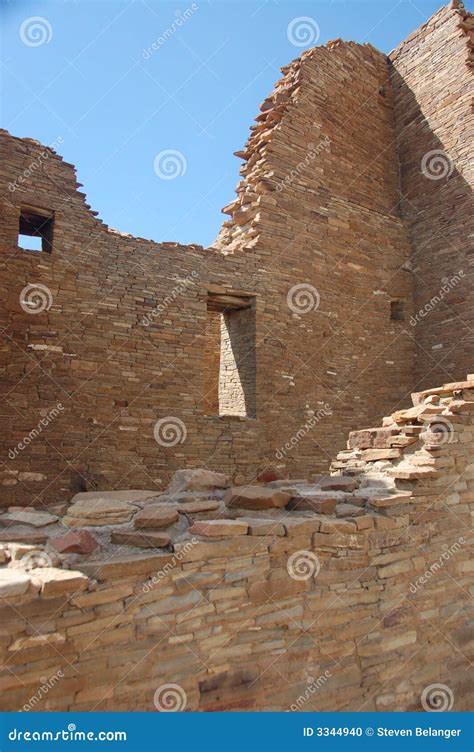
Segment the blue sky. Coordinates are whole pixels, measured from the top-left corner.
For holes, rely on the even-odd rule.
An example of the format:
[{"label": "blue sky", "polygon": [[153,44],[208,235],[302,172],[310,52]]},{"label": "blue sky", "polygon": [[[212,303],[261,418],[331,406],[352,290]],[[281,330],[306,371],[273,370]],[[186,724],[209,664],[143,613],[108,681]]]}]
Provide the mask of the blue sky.
[{"label": "blue sky", "polygon": [[[89,202],[103,220],[117,229],[147,238],[210,245],[225,218],[219,210],[233,198],[240,162],[232,153],[243,147],[259,105],[279,77],[279,68],[308,47],[337,37],[370,43],[387,53],[442,5],[441,0],[347,0],[246,0],[237,2],[217,0],[92,0],[25,1],[0,0],[2,17],[1,80],[1,125],[17,136],[36,138],[45,144],[60,143],[58,150],[66,160],[75,164]],[[289,24],[302,17],[308,19],[293,27],[295,44],[290,41]]]}]

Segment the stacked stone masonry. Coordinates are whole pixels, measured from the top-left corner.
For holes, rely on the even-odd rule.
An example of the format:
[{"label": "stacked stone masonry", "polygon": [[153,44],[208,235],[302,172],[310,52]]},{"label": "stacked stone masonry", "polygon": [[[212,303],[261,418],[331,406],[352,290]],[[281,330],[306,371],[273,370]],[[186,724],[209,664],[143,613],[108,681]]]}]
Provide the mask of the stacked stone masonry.
[{"label": "stacked stone masonry", "polygon": [[[224,209],[229,216],[212,248],[153,242],[119,233],[101,222],[87,204],[73,166],[42,144],[0,131],[0,250],[1,324],[4,334],[1,351],[2,382],[0,504],[39,507],[65,502],[75,492],[129,487],[162,491],[177,469],[203,466],[251,481],[267,469],[292,478],[324,472],[348,431],[373,423],[402,406],[410,392],[432,383],[460,380],[468,370],[472,351],[472,201],[469,187],[472,183],[472,65],[473,17],[455,2],[441,10],[388,57],[369,46],[337,40],[307,51],[283,69],[283,76],[263,104],[244,150],[236,154],[244,160],[236,199]],[[18,246],[18,229],[31,223],[31,210],[42,211],[49,228],[43,253],[27,253]],[[419,168],[427,152],[441,149],[448,159],[447,175],[433,181]],[[171,418],[183,434],[171,448],[155,440],[156,423]],[[250,301],[249,309],[231,305],[223,314],[213,304],[226,299]],[[20,300],[30,285],[43,292],[22,306]],[[313,299],[298,296],[302,284]]]},{"label": "stacked stone masonry", "polygon": [[465,666],[472,657],[472,559],[469,554],[474,493],[474,373],[464,381],[413,394],[413,408],[395,411],[380,427],[350,433],[347,449],[338,454],[329,475],[308,481],[264,480],[250,486],[240,478],[203,469],[178,471],[164,494],[141,490],[83,493],[47,512],[14,506],[1,515],[0,628],[2,710],[159,710],[160,692],[168,690],[182,710],[320,710],[419,710],[423,688],[440,682],[450,686],[456,711],[472,708],[473,687]]}]

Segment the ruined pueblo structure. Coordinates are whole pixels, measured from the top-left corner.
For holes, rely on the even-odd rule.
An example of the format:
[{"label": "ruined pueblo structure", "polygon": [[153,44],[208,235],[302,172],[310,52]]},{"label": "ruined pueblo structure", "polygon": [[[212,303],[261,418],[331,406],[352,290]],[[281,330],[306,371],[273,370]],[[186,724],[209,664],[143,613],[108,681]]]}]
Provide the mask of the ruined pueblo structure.
[{"label": "ruined pueblo structure", "polygon": [[[469,709],[473,699],[468,668],[472,655],[472,565],[469,548],[474,489],[473,256],[473,115],[474,17],[457,0],[442,8],[388,56],[368,45],[336,40],[309,50],[282,69],[282,76],[262,106],[245,148],[236,198],[223,210],[228,216],[212,248],[138,239],[108,228],[87,204],[73,168],[48,146],[1,131],[2,459],[0,470],[0,681],[2,710],[367,710]],[[38,253],[24,250],[23,237],[38,239]]]}]

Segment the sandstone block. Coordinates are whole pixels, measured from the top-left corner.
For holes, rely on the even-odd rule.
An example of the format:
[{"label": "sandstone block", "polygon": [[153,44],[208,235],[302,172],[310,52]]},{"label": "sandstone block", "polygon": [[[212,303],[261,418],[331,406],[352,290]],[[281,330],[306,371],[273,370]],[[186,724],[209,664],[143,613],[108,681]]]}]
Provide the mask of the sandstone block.
[{"label": "sandstone block", "polygon": [[0,570],[0,596],[7,597],[21,595],[25,594],[29,587],[31,581],[30,577],[23,572],[18,571],[17,569],[4,568]]},{"label": "sandstone block", "polygon": [[64,570],[52,567],[32,569],[29,573],[33,581],[39,581],[41,588],[41,593],[46,597],[54,596],[63,593],[68,593],[85,590],[89,582],[89,578],[81,572],[70,570]]},{"label": "sandstone block", "polygon": [[197,535],[206,537],[225,536],[231,536],[246,535],[248,531],[248,524],[241,520],[234,520],[223,519],[217,520],[195,521],[193,525],[189,528],[189,533],[192,535]]},{"label": "sandstone block", "polygon": [[167,507],[165,508],[159,505],[148,505],[136,515],[134,519],[134,525],[136,529],[145,528],[165,528],[175,523],[179,519],[179,514],[177,510],[171,507]]},{"label": "sandstone block", "polygon": [[224,500],[226,504],[229,508],[261,509],[278,508],[284,507],[289,501],[291,497],[288,493],[274,489],[255,486],[247,486],[245,487],[235,487],[228,490],[225,495]]},{"label": "sandstone block", "polygon": [[4,526],[9,527],[18,524],[30,525],[34,527],[43,527],[58,521],[58,517],[47,512],[35,511],[14,511],[0,516],[0,527]]},{"label": "sandstone block", "polygon": [[157,548],[169,546],[172,540],[169,535],[165,533],[158,533],[148,529],[146,532],[141,532],[129,530],[113,530],[111,536],[112,543],[142,548]]},{"label": "sandstone block", "polygon": [[181,491],[199,491],[217,488],[226,488],[230,486],[231,482],[230,476],[221,473],[217,473],[203,468],[197,469],[185,469],[176,471],[168,488],[168,493],[175,493]]},{"label": "sandstone block", "polygon": [[99,544],[95,537],[87,530],[78,530],[58,536],[49,539],[49,544],[59,553],[71,553],[88,554],[95,550]]},{"label": "sandstone block", "polygon": [[296,495],[291,497],[291,498],[287,505],[287,509],[293,511],[312,511],[318,514],[324,514],[329,515],[335,512],[337,502],[337,498],[326,497],[315,495],[308,495],[302,496]]}]

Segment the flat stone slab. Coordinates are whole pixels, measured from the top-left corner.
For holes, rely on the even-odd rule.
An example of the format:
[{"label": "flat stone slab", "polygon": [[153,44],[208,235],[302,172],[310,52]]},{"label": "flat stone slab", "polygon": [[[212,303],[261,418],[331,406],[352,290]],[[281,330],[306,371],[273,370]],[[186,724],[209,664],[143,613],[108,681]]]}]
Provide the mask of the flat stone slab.
[{"label": "flat stone slab", "polygon": [[113,530],[111,537],[111,542],[120,545],[125,545],[142,548],[159,548],[168,546],[171,542],[171,537],[165,533],[158,533],[151,530],[143,532],[134,530]]},{"label": "flat stone slab", "polygon": [[158,496],[161,491],[155,490],[135,490],[130,490],[97,491],[93,492],[84,492],[78,493],[72,498],[71,503],[73,504],[84,501],[88,502],[100,499],[107,501],[115,501],[131,503],[144,500]]},{"label": "flat stone slab", "polygon": [[256,536],[262,536],[264,535],[285,536],[285,527],[283,523],[277,520],[273,519],[249,518],[239,518],[239,520],[246,522],[248,525],[248,534]]},{"label": "flat stone slab", "polygon": [[59,518],[56,516],[47,512],[37,511],[12,511],[0,516],[0,526],[8,527],[19,524],[29,525],[35,527],[43,527],[57,522]]},{"label": "flat stone slab", "polygon": [[136,529],[147,528],[165,528],[173,524],[178,520],[179,516],[177,509],[169,507],[166,508],[160,505],[147,505],[134,517],[134,525]]},{"label": "flat stone slab", "polygon": [[89,499],[83,498],[70,506],[67,514],[63,520],[63,524],[69,527],[73,527],[102,526],[117,523],[128,522],[138,508],[127,502],[111,498],[96,497],[95,499]]},{"label": "flat stone slab", "polygon": [[228,488],[231,484],[231,480],[229,475],[215,472],[202,468],[190,469],[179,470],[175,472],[168,488],[167,493],[172,493],[182,491],[197,491],[216,488]]},{"label": "flat stone slab", "polygon": [[0,596],[6,597],[22,595],[26,593],[30,585],[31,580],[29,576],[16,569],[3,568],[5,569],[0,569]]},{"label": "flat stone slab", "polygon": [[292,496],[287,506],[287,509],[293,511],[312,511],[318,514],[334,514],[338,499],[332,497],[312,495],[308,495],[300,496],[296,495]]},{"label": "flat stone slab", "polygon": [[359,484],[358,480],[348,476],[327,476],[318,480],[318,484],[322,490],[329,490],[350,492],[356,489]]},{"label": "flat stone slab", "polygon": [[195,514],[203,512],[214,511],[220,508],[220,504],[219,501],[213,500],[205,500],[203,501],[192,501],[186,502],[180,501],[178,505],[178,510],[185,513],[191,514]]},{"label": "flat stone slab", "polygon": [[244,487],[233,487],[226,492],[224,499],[226,505],[230,508],[240,508],[256,510],[260,509],[281,508],[285,507],[290,500],[291,496],[289,493],[275,489],[256,486],[248,486]]},{"label": "flat stone slab", "polygon": [[47,534],[40,532],[34,532],[29,528],[23,529],[14,527],[16,528],[10,528],[0,529],[0,540],[5,543],[20,543],[43,544],[47,542],[48,538]]},{"label": "flat stone slab", "polygon": [[221,519],[217,520],[195,521],[193,525],[189,528],[190,535],[198,535],[206,537],[233,536],[242,535],[247,535],[249,527],[245,521],[239,520]]},{"label": "flat stone slab", "polygon": [[47,597],[63,593],[69,593],[86,589],[88,585],[89,579],[86,575],[79,571],[65,570],[53,567],[44,567],[30,570],[29,574],[32,580],[40,582],[42,594]]},{"label": "flat stone slab", "polygon": [[366,511],[361,507],[352,504],[346,503],[341,503],[336,505],[336,516],[340,518],[349,517],[356,517],[365,515]]},{"label": "flat stone slab", "polygon": [[95,537],[87,530],[79,530],[66,533],[66,534],[50,538],[49,543],[58,553],[71,553],[88,554],[95,550],[99,544]]}]

